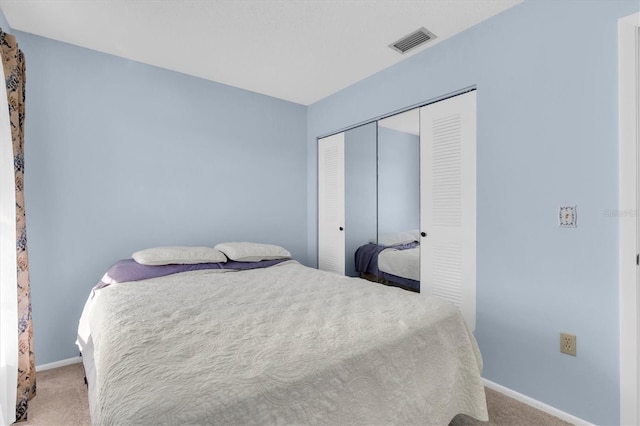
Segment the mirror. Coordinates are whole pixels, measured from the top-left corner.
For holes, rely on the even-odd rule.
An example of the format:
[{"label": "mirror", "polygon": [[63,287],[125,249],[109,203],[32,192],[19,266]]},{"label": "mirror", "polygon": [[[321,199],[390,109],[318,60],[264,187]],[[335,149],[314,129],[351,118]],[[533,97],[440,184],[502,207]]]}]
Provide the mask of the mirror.
[{"label": "mirror", "polygon": [[379,208],[378,228],[379,234],[385,234],[415,230],[419,229],[420,203],[419,181],[420,163],[419,110],[415,109],[378,121],[378,188]]},{"label": "mirror", "polygon": [[378,168],[378,252],[377,266],[379,282],[419,292],[420,266],[419,228],[420,224],[420,128],[419,109],[417,108],[378,121],[378,148],[377,152]]},{"label": "mirror", "polygon": [[[396,286],[419,292],[420,268],[419,228],[420,224],[420,162],[419,109],[413,109],[375,122],[371,122],[319,140],[319,183],[319,213],[319,229],[319,267],[349,276],[360,277],[383,284]],[[321,190],[320,185],[324,182],[343,189],[336,192]],[[335,235],[337,243],[333,244],[329,234]],[[335,161],[339,156],[343,160]]]},{"label": "mirror", "polygon": [[372,122],[349,130],[344,133],[345,169],[345,224],[344,228],[345,236],[345,275],[356,277],[361,276],[356,267],[356,252],[358,248],[376,239],[377,221],[376,155],[376,123]]}]

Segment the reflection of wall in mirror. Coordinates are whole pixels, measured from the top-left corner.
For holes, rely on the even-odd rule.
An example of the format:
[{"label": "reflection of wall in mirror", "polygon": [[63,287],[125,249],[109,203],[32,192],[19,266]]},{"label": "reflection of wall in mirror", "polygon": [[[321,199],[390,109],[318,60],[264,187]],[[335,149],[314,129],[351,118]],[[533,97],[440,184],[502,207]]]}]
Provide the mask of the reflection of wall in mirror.
[{"label": "reflection of wall in mirror", "polygon": [[369,242],[370,238],[375,238],[377,225],[376,218],[376,123],[372,123],[345,131],[345,276],[358,276],[355,267],[354,255],[357,248]]},{"label": "reflection of wall in mirror", "polygon": [[386,233],[419,229],[420,211],[420,195],[419,188],[420,158],[419,153],[420,143],[419,136],[383,127],[378,128],[378,233]]}]

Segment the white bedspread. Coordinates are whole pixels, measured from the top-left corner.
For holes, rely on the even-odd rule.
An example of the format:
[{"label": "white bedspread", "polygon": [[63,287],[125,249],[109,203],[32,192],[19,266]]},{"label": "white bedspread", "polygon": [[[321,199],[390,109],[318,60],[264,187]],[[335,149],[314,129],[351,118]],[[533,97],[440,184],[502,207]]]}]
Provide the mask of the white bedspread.
[{"label": "white bedspread", "polygon": [[391,287],[373,286],[361,279],[343,277],[305,267],[293,261],[266,269],[221,273],[199,270],[136,282],[115,284],[97,291],[95,297],[87,302],[79,330],[79,347],[94,355],[95,370],[92,361],[87,359],[91,416],[94,424],[144,425],[231,424],[401,424],[446,425],[459,412],[484,420],[488,420],[483,384],[480,377],[482,362],[475,339],[468,331],[458,310],[447,302]]},{"label": "white bedspread", "polygon": [[401,250],[390,248],[386,249],[379,253],[378,258],[378,266],[379,270],[393,275],[418,281],[420,281],[420,247],[416,247],[411,249]]}]

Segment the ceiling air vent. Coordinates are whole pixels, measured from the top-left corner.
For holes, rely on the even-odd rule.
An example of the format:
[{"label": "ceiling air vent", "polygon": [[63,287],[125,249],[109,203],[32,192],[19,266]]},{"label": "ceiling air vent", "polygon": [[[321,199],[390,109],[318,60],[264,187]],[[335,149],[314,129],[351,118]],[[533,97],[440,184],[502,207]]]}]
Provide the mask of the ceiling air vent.
[{"label": "ceiling air vent", "polygon": [[437,37],[423,27],[388,46],[402,54],[423,44]]}]

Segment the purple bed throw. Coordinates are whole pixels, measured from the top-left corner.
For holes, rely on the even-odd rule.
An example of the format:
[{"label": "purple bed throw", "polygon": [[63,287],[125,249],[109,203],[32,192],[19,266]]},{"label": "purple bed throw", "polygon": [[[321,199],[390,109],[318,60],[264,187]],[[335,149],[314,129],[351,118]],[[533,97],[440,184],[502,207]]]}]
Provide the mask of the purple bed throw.
[{"label": "purple bed throw", "polygon": [[158,265],[146,265],[140,264],[132,259],[127,259],[121,260],[112,265],[107,272],[94,288],[96,290],[107,286],[114,283],[123,282],[135,281],[164,276],[182,272],[201,270],[214,269],[244,270],[264,268],[289,260],[289,258],[266,260],[255,262],[239,262],[230,260],[226,262],[216,263],[180,264]]}]

